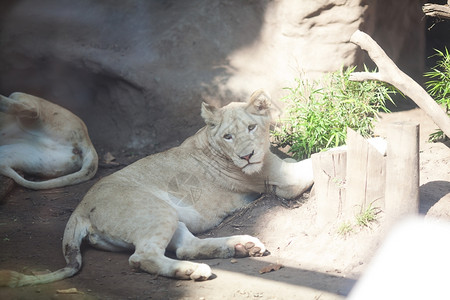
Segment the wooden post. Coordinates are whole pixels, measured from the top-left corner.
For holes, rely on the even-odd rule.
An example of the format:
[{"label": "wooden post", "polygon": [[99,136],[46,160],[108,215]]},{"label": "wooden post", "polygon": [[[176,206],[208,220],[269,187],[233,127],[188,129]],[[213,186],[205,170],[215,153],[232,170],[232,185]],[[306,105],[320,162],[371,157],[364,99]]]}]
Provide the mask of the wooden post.
[{"label": "wooden post", "polygon": [[317,202],[317,222],[319,226],[325,225],[326,223],[333,222],[340,216],[342,209],[343,202],[345,201],[345,182],[346,174],[347,154],[345,150],[334,150],[315,154],[312,155],[312,160],[315,186],[315,190]]},{"label": "wooden post", "polygon": [[370,205],[384,209],[385,177],[385,155],[381,153],[365,139],[353,130],[348,127],[347,134],[347,187],[345,205],[343,208],[343,218],[348,219],[353,219],[359,213],[367,209]]},{"label": "wooden post", "polygon": [[388,218],[396,218],[406,214],[418,214],[419,204],[419,124],[410,122],[402,122],[400,123],[394,123],[390,125],[387,135],[388,144],[387,149],[386,174],[385,209]]}]

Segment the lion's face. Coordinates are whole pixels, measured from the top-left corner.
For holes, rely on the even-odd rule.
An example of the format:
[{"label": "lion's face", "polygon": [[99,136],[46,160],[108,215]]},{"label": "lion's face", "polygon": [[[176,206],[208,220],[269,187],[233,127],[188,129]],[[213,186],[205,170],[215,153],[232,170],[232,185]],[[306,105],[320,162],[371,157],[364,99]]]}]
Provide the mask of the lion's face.
[{"label": "lion's face", "polygon": [[270,98],[263,90],[257,90],[250,98],[249,102],[245,103],[233,102],[226,106],[219,109],[204,103],[202,107],[202,116],[207,124],[208,136],[211,145],[218,154],[224,156],[245,173],[250,174],[261,171],[265,154],[269,151]]}]

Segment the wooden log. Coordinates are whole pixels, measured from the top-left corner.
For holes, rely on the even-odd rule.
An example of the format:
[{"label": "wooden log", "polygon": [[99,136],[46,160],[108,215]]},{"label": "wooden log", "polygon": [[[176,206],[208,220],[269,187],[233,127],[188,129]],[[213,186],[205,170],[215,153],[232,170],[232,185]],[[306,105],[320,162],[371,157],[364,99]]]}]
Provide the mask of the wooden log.
[{"label": "wooden log", "polygon": [[317,202],[317,224],[320,226],[333,222],[341,215],[343,203],[345,199],[345,185],[347,158],[347,152],[344,150],[335,150],[313,154],[312,159],[314,178],[315,190]]},{"label": "wooden log", "polygon": [[419,209],[419,124],[410,122],[402,122],[390,124],[387,136],[388,145],[387,148],[386,174],[385,211],[388,218],[394,219],[407,214],[417,214]]},{"label": "wooden log", "polygon": [[375,73],[365,72],[355,72],[351,74],[349,79],[354,81],[375,80],[382,81],[391,84],[416,103],[436,124],[445,134],[446,136],[450,137],[450,119],[442,107],[417,83],[407,75],[400,70],[395,64],[386,54],[380,46],[368,35],[361,31],[357,30],[351,37],[350,41],[365,50],[378,67],[379,72]]},{"label": "wooden log", "polygon": [[384,210],[385,176],[385,155],[381,153],[365,139],[353,130],[348,127],[347,134],[347,177],[346,198],[344,203],[342,215],[344,219],[352,219],[357,214],[362,212],[370,206],[377,207]]},{"label": "wooden log", "polygon": [[429,3],[424,4],[422,8],[423,11],[427,16],[450,19],[450,0],[449,0],[446,5],[441,5]]}]

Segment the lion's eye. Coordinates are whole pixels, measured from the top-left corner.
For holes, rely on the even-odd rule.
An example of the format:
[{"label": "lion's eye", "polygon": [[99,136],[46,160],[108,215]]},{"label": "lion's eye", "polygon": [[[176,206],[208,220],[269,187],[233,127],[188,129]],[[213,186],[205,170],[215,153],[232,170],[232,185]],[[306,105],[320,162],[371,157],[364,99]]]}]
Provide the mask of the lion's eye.
[{"label": "lion's eye", "polygon": [[226,134],[222,137],[227,140],[231,140],[232,139],[232,135],[230,134]]},{"label": "lion's eye", "polygon": [[256,124],[252,124],[248,126],[248,130],[251,131],[252,131],[256,128]]}]

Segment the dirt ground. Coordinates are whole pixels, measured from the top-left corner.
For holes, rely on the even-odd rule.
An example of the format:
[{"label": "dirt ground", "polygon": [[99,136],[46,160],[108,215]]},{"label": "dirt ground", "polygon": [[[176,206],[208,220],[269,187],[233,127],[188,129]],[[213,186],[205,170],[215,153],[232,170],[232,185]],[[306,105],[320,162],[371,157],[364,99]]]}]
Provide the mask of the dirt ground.
[{"label": "dirt ground", "polygon": [[[212,267],[216,278],[204,282],[182,281],[159,277],[133,270],[128,264],[129,253],[113,253],[100,251],[87,246],[83,250],[83,269],[72,278],[51,284],[13,289],[0,287],[0,299],[342,299],[347,296],[368,264],[388,229],[383,222],[383,216],[369,228],[356,228],[348,235],[338,234],[339,223],[320,228],[315,223],[316,212],[314,195],[307,195],[296,201],[288,202],[269,195],[262,198],[229,218],[217,228],[202,236],[223,236],[235,234],[251,234],[260,237],[272,254],[262,258],[226,259],[204,260]],[[44,191],[34,191],[16,187],[0,208],[0,269],[9,269],[29,273],[60,269],[65,264],[61,251],[61,241],[66,221],[87,190],[99,179],[138,159],[139,155],[125,153],[112,153],[116,158],[117,166],[101,162],[98,173],[93,180],[76,186]],[[420,163],[420,214],[450,221],[450,143],[425,143],[429,133],[434,131],[435,125],[420,109],[414,109],[383,116],[376,130],[382,135],[388,122],[407,120],[412,120],[421,124]],[[282,265],[281,269],[261,275],[261,270],[271,264]],[[65,294],[69,288],[76,288],[75,292]]]}]

